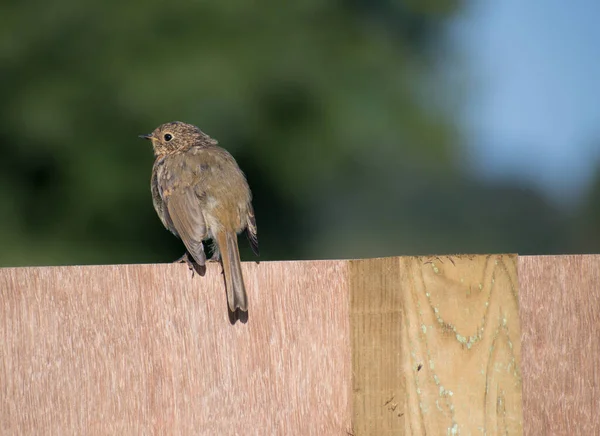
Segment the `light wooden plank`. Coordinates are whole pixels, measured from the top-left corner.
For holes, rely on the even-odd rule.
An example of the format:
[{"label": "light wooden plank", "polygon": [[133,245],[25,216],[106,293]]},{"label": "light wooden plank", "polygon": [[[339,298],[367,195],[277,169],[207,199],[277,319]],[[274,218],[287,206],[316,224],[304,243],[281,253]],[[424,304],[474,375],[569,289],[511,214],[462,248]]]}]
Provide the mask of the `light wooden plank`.
[{"label": "light wooden plank", "polygon": [[520,368],[520,334],[518,304],[518,289],[515,256],[447,256],[412,259],[406,259],[404,263],[404,281],[411,284],[404,296],[406,319],[404,332],[405,346],[404,368],[407,376],[408,419],[407,434],[455,435],[460,434],[504,434],[517,435],[522,433],[521,379]]},{"label": "light wooden plank", "polygon": [[354,417],[353,428],[356,435],[393,435],[522,434],[522,420],[520,358],[520,337],[516,256],[490,256],[412,257],[355,261],[351,267],[351,301],[353,360]]},{"label": "light wooden plank", "polygon": [[401,331],[403,318],[402,297],[403,288],[400,275],[400,258],[384,258],[378,259],[352,261],[350,265],[350,300],[353,381],[353,420],[352,435],[382,435],[403,434],[404,424],[405,381],[402,366]]}]

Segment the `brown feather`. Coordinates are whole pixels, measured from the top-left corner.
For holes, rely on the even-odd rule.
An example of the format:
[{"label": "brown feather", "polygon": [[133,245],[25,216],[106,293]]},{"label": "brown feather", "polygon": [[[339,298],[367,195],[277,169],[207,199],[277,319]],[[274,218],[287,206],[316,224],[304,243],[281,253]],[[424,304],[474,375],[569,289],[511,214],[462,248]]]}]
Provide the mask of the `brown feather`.
[{"label": "brown feather", "polygon": [[251,204],[249,204],[248,207],[247,221],[246,234],[249,241],[252,249],[255,255],[258,256],[260,255],[259,252],[256,221],[253,208]]},{"label": "brown feather", "polygon": [[221,231],[215,236],[220,249],[221,259],[225,281],[228,304],[230,312],[235,312],[237,308],[243,311],[248,311],[247,296],[242,273],[237,241],[237,235],[229,232]]}]

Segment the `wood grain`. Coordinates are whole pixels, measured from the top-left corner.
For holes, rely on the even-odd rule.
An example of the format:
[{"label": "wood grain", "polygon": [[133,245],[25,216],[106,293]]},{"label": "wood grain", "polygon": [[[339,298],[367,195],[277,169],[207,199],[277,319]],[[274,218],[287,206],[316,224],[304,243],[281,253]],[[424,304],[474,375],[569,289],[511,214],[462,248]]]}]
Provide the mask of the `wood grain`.
[{"label": "wood grain", "polygon": [[516,265],[516,256],[453,256],[449,257],[414,257],[379,259],[352,262],[350,291],[353,356],[353,429],[355,435],[412,435],[503,434],[517,435],[522,433],[522,415],[520,358],[521,354]]},{"label": "wood grain", "polygon": [[600,435],[600,255],[578,256],[528,256],[519,258],[520,294],[523,353],[523,379],[524,427],[526,435]]},{"label": "wood grain", "polygon": [[346,263],[337,261],[319,262],[280,262],[243,265],[251,306],[248,323],[229,324],[222,278],[217,265],[210,265],[206,276],[192,279],[185,265],[137,265],[0,269],[0,433],[8,435],[108,435],[147,434],[232,435],[346,435],[351,418],[350,383],[349,302],[345,279]]},{"label": "wood grain", "polygon": [[352,434],[357,435],[374,435],[403,434],[404,422],[405,383],[402,368],[401,329],[403,316],[402,299],[402,287],[400,275],[399,258],[370,259],[350,262],[350,300],[353,382],[353,419]]},{"label": "wood grain", "polygon": [[454,435],[458,434],[517,435],[522,433],[521,377],[520,368],[520,334],[518,304],[518,287],[516,271],[516,256],[448,256],[405,259],[403,267],[403,283],[409,284],[409,289],[403,293],[406,316],[403,333],[405,356],[403,367],[407,378],[407,434],[420,435]]}]

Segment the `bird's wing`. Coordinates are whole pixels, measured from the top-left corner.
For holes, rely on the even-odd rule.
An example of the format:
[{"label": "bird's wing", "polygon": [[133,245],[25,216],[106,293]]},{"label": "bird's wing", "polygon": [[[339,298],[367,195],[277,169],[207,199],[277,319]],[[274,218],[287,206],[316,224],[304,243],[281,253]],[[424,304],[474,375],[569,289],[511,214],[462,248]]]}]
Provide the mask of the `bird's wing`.
[{"label": "bird's wing", "polygon": [[198,186],[197,179],[197,172],[184,161],[184,156],[166,161],[163,166],[157,171],[157,182],[160,194],[166,207],[173,226],[189,252],[199,265],[204,265],[205,257],[202,240],[207,237],[207,229],[202,211],[205,195]]},{"label": "bird's wing", "polygon": [[251,245],[252,250],[256,256],[259,256],[259,251],[258,242],[256,221],[253,208],[251,203],[249,203],[248,206],[247,221],[246,234]]}]

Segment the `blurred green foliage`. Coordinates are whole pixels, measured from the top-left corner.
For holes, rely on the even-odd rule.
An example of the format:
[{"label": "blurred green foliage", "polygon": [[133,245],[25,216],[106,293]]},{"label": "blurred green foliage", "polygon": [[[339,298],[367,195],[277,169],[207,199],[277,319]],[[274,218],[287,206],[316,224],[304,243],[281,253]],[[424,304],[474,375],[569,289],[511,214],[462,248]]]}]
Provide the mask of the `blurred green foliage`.
[{"label": "blurred green foliage", "polygon": [[166,121],[179,120],[196,124],[230,150],[246,173],[253,190],[263,259],[353,257],[456,252],[494,252],[549,253],[599,249],[598,204],[568,214],[548,204],[541,196],[517,185],[501,186],[483,183],[468,176],[460,164],[463,142],[450,109],[459,103],[441,81],[444,57],[452,51],[445,45],[444,26],[464,5],[454,0],[302,0],[298,2],[189,1],[143,2],[58,0],[51,2],[33,0],[4,4],[0,16],[0,151],[0,265],[169,262],[182,254],[183,245],[164,229],[153,211],[148,182],[153,158],[149,143],[136,138]]}]

